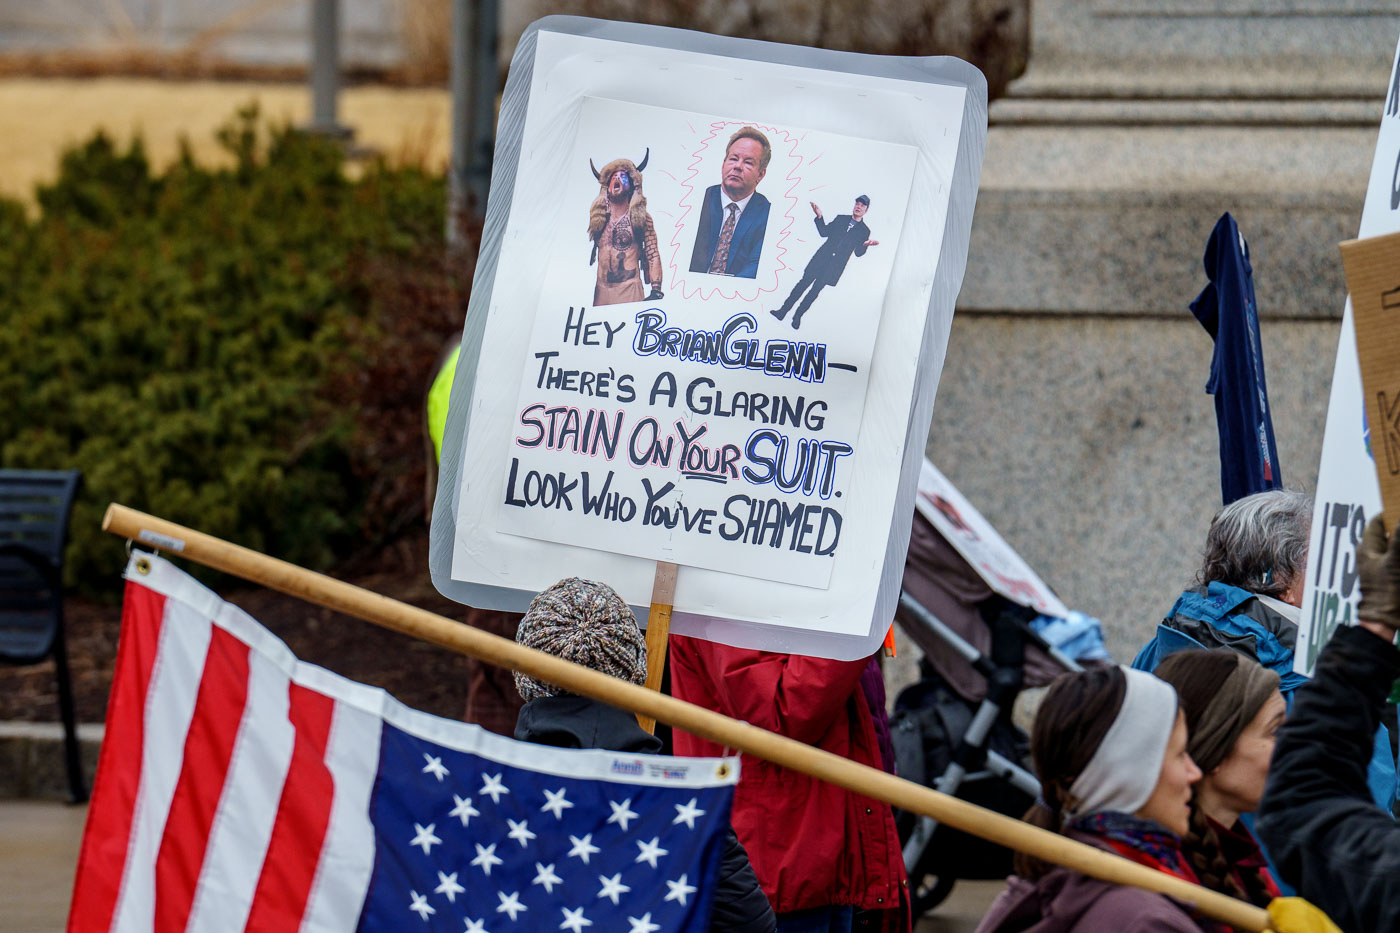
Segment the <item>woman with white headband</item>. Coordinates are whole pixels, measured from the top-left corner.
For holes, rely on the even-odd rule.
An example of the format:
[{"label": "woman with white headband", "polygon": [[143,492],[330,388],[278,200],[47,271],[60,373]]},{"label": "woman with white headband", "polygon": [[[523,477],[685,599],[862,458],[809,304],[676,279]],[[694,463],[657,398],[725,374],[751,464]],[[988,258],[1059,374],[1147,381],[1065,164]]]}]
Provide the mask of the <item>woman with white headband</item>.
[{"label": "woman with white headband", "polygon": [[[1202,775],[1187,752],[1187,728],[1172,687],[1148,673],[1109,666],[1064,676],[1053,683],[1039,709],[1031,737],[1031,753],[1042,784],[1042,795],[1025,820],[1195,883],[1197,878],[1181,853],[1181,838],[1189,828],[1192,786]],[[978,933],[1085,933],[1103,931],[1194,933],[1226,929],[1192,915],[1184,906],[1159,894],[1102,881],[1018,854],[1014,874],[978,928]]]}]

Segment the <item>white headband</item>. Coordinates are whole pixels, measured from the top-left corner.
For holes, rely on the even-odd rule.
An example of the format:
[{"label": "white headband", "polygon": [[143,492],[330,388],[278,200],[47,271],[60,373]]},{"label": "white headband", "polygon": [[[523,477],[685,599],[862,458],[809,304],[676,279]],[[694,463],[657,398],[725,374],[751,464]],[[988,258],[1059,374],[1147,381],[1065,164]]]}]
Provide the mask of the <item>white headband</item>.
[{"label": "white headband", "polygon": [[1077,807],[1065,811],[1067,819],[1109,811],[1134,813],[1146,803],[1157,785],[1170,736],[1175,723],[1178,701],[1173,686],[1144,671],[1122,668],[1127,686],[1121,708],[1090,761],[1071,786],[1070,792]]}]

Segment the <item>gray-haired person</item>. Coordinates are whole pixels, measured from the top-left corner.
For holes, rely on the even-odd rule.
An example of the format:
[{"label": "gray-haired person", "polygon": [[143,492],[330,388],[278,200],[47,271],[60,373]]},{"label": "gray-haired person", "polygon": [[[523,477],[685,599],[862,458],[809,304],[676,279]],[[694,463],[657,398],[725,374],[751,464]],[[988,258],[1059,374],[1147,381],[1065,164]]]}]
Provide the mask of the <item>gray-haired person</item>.
[{"label": "gray-haired person", "polygon": [[[647,651],[644,637],[628,604],[607,584],[567,577],[534,597],[515,634],[518,643],[639,685],[644,684],[647,668]],[[526,703],[519,713],[514,738],[541,745],[572,748],[595,748],[652,755],[663,750],[660,739],[640,728],[633,714],[515,672],[516,687]],[[713,902],[710,930],[746,933],[773,933],[776,917],[758,882],[746,852],[731,827],[727,835]]]},{"label": "gray-haired person", "polygon": [[1163,657],[1185,648],[1231,648],[1241,651],[1280,675],[1285,697],[1304,680],[1291,670],[1307,557],[1313,499],[1299,492],[1275,490],[1247,496],[1219,510],[1207,531],[1203,558],[1193,586],[1183,592],[1158,627],[1156,637],[1143,648],[1132,666],[1151,671]]},{"label": "gray-haired person", "polygon": [[[1273,490],[1246,496],[1220,509],[1207,531],[1203,560],[1194,585],[1183,592],[1158,626],[1157,632],[1132,662],[1135,668],[1153,672],[1162,659],[1180,650],[1200,648],[1227,648],[1244,654],[1280,676],[1279,688],[1291,710],[1293,692],[1308,679],[1292,670],[1307,563],[1313,499],[1297,491]],[[1385,726],[1376,733],[1369,779],[1375,802],[1388,809],[1395,795],[1396,765]]]}]

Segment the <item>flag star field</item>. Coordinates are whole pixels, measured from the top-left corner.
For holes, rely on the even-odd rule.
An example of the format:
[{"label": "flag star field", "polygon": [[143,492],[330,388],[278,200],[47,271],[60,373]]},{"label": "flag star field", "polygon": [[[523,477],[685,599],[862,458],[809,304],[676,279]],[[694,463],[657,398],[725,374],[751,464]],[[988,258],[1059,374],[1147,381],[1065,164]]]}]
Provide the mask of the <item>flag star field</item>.
[{"label": "flag star field", "polygon": [[514,930],[702,930],[697,887],[714,876],[729,805],[730,788],[642,786],[576,779],[498,764],[475,755],[442,748],[386,723],[381,737],[379,779],[369,807],[376,841],[375,864],[360,924],[362,930],[396,929],[509,931]]}]

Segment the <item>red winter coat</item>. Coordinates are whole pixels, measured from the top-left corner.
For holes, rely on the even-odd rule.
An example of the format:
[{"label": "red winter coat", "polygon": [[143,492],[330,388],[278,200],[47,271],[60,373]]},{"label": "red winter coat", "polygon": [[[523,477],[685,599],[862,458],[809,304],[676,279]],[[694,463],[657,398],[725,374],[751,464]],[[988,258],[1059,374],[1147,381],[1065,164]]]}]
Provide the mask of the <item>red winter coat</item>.
[{"label": "red winter coat", "polygon": [[[766,894],[778,914],[831,905],[851,905],[859,909],[902,910],[908,892],[901,850],[890,806],[754,757],[744,755],[731,820]],[[871,711],[859,682],[867,660],[848,662],[733,648],[691,638],[671,636],[672,692],[676,697],[880,769],[881,758]],[[725,753],[719,745],[677,730],[673,739],[676,754],[713,757]],[[909,922],[900,915],[893,915],[904,930]]]}]

